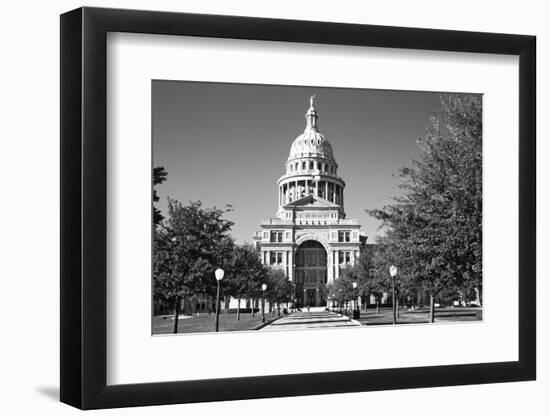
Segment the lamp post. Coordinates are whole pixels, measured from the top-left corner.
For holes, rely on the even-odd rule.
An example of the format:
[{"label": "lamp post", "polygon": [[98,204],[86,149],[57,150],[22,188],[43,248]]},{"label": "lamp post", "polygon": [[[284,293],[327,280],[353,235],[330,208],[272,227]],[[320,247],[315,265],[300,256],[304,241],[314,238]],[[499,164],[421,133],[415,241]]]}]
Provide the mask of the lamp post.
[{"label": "lamp post", "polygon": [[224,270],[220,268],[217,268],[215,272],[215,277],[217,281],[217,287],[216,308],[216,313],[215,328],[215,332],[219,332],[219,313],[220,301],[219,303],[220,295],[220,283],[224,276]]},{"label": "lamp post", "polygon": [[262,322],[265,322],[265,292],[267,288],[267,285],[264,283],[261,288],[262,288]]},{"label": "lamp post", "polygon": [[396,310],[395,289],[395,277],[397,274],[397,268],[395,265],[391,265],[389,269],[390,275],[392,279],[392,304],[393,320],[393,324],[396,324],[397,320],[396,319]]},{"label": "lamp post", "polygon": [[320,304],[320,296],[319,298],[320,289],[318,288],[316,288],[316,296],[315,305],[317,308]]},{"label": "lamp post", "polygon": [[357,282],[353,282],[352,285],[354,291],[355,305],[354,319],[359,319],[360,317],[359,300],[359,296],[356,292],[358,286]]}]

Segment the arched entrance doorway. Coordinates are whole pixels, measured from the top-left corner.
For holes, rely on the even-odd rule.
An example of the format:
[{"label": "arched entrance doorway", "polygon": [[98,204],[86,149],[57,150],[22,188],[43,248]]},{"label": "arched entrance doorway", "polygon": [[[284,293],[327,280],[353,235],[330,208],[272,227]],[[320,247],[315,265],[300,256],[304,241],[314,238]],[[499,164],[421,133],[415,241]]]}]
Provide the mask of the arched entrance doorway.
[{"label": "arched entrance doorway", "polygon": [[309,240],[304,242],[297,248],[295,256],[295,273],[296,295],[297,304],[299,307],[316,306],[326,306],[327,264],[327,253],[322,244],[314,240]]}]

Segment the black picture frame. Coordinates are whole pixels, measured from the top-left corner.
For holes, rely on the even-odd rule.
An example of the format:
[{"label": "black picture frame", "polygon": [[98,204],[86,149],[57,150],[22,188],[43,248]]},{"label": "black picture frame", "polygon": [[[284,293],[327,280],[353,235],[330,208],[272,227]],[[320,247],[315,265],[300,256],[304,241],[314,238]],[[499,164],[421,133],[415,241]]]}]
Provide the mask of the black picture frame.
[{"label": "black picture frame", "polygon": [[[61,15],[61,311],[61,401],[81,409],[89,409],[337,393],[534,380],[536,376],[536,132],[536,38],[532,36],[272,19],[96,8],[84,7]],[[519,59],[519,279],[519,361],[507,362],[265,376],[107,386],[106,382],[107,368],[106,253],[107,235],[106,52],[107,32],[120,32],[328,44],[517,55]]]}]

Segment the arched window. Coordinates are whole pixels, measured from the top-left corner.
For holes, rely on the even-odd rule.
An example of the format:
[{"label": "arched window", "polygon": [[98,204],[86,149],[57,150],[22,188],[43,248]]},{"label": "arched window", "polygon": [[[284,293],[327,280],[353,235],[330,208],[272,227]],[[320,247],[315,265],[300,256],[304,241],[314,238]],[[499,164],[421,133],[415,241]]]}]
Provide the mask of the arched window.
[{"label": "arched window", "polygon": [[317,168],[320,172],[321,170],[321,166],[322,166],[321,162],[318,162],[317,164]]},{"label": "arched window", "polygon": [[306,163],[304,160],[302,163],[302,170],[306,170]]},{"label": "arched window", "polygon": [[314,162],[312,161],[310,161],[309,168],[311,170],[315,169],[314,168]]}]

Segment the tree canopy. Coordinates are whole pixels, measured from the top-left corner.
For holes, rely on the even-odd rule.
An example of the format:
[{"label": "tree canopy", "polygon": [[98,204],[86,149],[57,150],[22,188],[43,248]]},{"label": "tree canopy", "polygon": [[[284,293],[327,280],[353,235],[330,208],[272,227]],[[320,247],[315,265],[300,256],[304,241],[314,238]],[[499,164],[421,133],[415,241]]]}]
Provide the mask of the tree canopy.
[{"label": "tree canopy", "polygon": [[252,245],[244,245],[242,246],[234,246],[233,255],[226,266],[228,275],[224,293],[238,299],[257,296],[261,291],[261,285],[267,278],[267,271],[260,259],[258,253]]},{"label": "tree canopy", "polygon": [[[156,190],[154,187],[163,183],[167,178],[168,174],[163,166],[153,168],[153,202],[155,203],[159,201],[159,198]],[[153,222],[156,227],[164,218],[159,209],[153,206]]]},{"label": "tree canopy", "polygon": [[182,296],[201,294],[214,296],[217,284],[214,275],[215,269],[230,263],[234,245],[228,233],[233,223],[222,216],[230,209],[203,208],[200,201],[192,202],[188,205],[184,205],[177,201],[169,199],[168,212],[168,218],[155,230],[153,263],[154,275],[154,291],[155,301],[164,302],[177,302]]},{"label": "tree canopy", "polygon": [[402,195],[381,209],[368,210],[369,214],[380,220],[387,235],[378,242],[386,247],[384,254],[386,271],[390,263],[395,263],[403,274],[402,284],[418,283],[433,296],[444,290],[471,295],[476,287],[481,290],[482,280],[482,110],[481,98],[477,96],[451,95],[442,99],[442,109],[431,118],[426,137],[417,141],[421,151],[420,159],[412,161],[412,166],[400,169],[397,174]]}]

